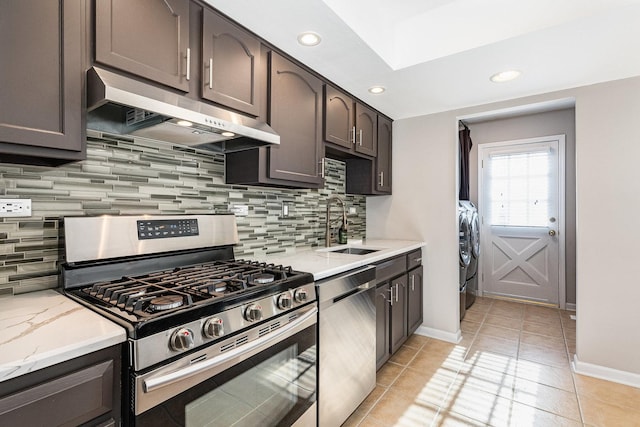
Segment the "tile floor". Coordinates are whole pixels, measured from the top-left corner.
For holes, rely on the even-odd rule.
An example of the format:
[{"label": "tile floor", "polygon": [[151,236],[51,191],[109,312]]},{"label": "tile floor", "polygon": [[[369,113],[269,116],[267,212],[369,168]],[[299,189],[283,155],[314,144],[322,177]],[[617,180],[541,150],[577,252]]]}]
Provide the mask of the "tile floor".
[{"label": "tile floor", "polygon": [[572,373],[570,362],[575,352],[575,321],[570,318],[571,312],[533,305],[479,297],[466,315],[461,325],[463,340],[457,345],[417,335],[411,336],[400,350],[377,372],[377,387],[343,425],[346,426],[401,426],[590,426],[597,427],[640,426],[640,389]]}]

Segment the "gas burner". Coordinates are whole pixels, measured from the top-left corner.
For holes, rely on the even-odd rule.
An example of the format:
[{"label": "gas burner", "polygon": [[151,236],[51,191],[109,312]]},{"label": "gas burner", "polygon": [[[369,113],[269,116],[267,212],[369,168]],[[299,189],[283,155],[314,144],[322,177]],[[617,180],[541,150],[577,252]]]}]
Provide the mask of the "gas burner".
[{"label": "gas burner", "polygon": [[160,296],[152,299],[149,304],[149,309],[153,311],[153,312],[164,311],[172,309],[177,308],[183,305],[184,301],[182,297],[177,295],[167,295],[163,296]]},{"label": "gas burner", "polygon": [[253,280],[255,283],[262,284],[267,284],[272,282],[275,280],[275,276],[273,274],[267,273],[261,273],[253,276]]}]

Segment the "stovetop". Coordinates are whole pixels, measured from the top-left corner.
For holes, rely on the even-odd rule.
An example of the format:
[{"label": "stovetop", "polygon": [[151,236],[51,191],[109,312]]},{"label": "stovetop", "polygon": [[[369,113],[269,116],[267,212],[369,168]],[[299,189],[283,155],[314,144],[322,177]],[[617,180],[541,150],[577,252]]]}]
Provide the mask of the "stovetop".
[{"label": "stovetop", "polygon": [[126,275],[114,280],[100,281],[84,286],[65,291],[89,305],[106,312],[127,327],[132,338],[140,338],[175,326],[190,320],[219,313],[236,306],[313,283],[313,276],[309,273],[295,271],[291,267],[246,260],[217,260],[134,275]]},{"label": "stovetop", "polygon": [[214,261],[207,263],[177,268],[135,276],[125,276],[117,280],[95,283],[80,290],[77,294],[102,306],[118,308],[140,320],[165,316],[177,311],[187,309],[195,305],[209,304],[215,301],[232,300],[240,296],[254,297],[262,290],[269,292],[277,292],[277,288],[284,283],[289,287],[312,282],[306,273],[297,272],[288,267],[243,260],[235,261]]}]

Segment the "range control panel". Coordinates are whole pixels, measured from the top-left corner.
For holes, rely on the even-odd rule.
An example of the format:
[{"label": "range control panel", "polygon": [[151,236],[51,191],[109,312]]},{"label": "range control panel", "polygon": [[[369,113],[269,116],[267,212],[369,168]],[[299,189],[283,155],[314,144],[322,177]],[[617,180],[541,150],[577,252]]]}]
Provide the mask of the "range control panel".
[{"label": "range control panel", "polygon": [[170,219],[166,220],[141,220],[137,221],[138,239],[143,240],[167,238],[178,237],[195,236],[199,235],[198,223],[197,219]]}]

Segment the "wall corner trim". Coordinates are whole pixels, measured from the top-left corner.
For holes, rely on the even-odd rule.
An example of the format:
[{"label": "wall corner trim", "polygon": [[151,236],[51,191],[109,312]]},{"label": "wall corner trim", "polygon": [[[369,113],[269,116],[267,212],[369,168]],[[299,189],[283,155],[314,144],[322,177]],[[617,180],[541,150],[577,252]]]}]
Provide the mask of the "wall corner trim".
[{"label": "wall corner trim", "polygon": [[638,388],[640,388],[640,374],[615,369],[599,365],[579,361],[577,353],[572,363],[572,368],[575,373],[614,382]]},{"label": "wall corner trim", "polygon": [[452,343],[456,344],[460,342],[462,338],[462,335],[460,330],[454,333],[448,332],[438,329],[431,328],[426,326],[422,325],[415,332],[416,334],[433,338]]}]

